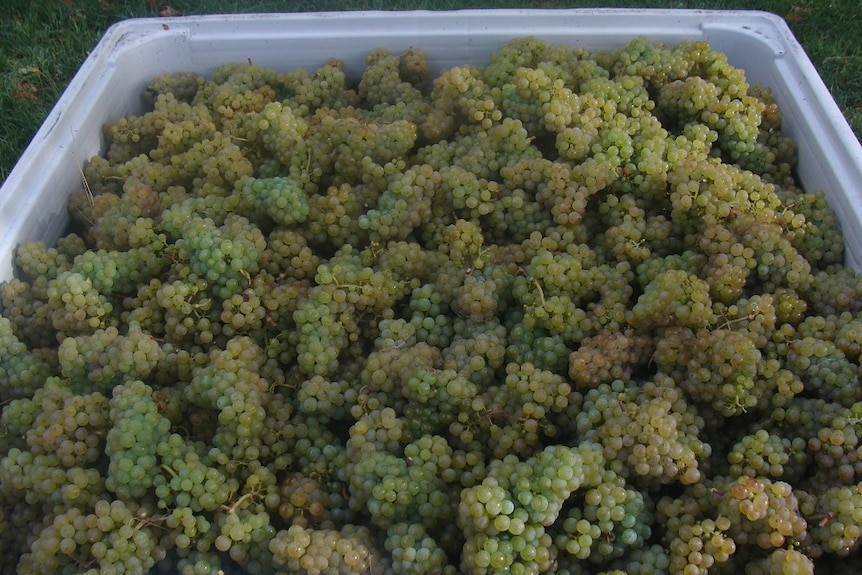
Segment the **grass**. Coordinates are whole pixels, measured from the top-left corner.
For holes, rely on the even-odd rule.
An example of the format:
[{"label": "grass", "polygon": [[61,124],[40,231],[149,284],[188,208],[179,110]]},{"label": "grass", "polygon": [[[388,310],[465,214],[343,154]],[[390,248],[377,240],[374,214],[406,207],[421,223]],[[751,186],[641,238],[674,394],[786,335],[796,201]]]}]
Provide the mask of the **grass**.
[{"label": "grass", "polygon": [[0,4],[0,180],[1,184],[86,56],[110,25],[126,18],[158,16],[171,11],[186,15],[248,12],[413,9],[436,9],[530,7],[539,8],[624,7],[723,9],[754,9],[768,11],[783,16],[811,58],[858,137],[862,138],[862,44],[858,40],[858,23],[862,18],[862,4],[856,0],[690,0],[604,1],[524,0],[467,2],[460,0],[281,0],[177,0],[169,2],[154,0],[3,0]]}]

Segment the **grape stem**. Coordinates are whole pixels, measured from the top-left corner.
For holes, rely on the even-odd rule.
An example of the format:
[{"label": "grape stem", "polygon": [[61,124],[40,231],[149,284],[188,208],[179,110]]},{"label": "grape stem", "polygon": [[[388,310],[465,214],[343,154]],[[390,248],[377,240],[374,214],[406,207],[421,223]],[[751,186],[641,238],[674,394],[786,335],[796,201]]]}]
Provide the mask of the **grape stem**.
[{"label": "grape stem", "polygon": [[175,470],[173,470],[170,466],[166,464],[162,464],[161,466],[160,464],[160,469],[166,472],[171,475],[172,478],[177,478],[178,476]]},{"label": "grape stem", "polygon": [[544,306],[546,302],[543,289],[542,287],[536,278],[530,275],[522,268],[518,268],[518,272],[522,274],[530,280],[535,286],[537,288],[540,300],[542,306]]},{"label": "grape stem", "polygon": [[812,519],[816,520],[817,525],[821,527],[825,526],[835,518],[835,513],[831,512],[822,512],[814,515]]},{"label": "grape stem", "polygon": [[222,507],[225,512],[229,514],[234,513],[241,503],[249,499],[251,499],[257,496],[257,492],[253,491],[243,495],[231,505],[223,505]]},{"label": "grape stem", "polygon": [[722,328],[728,329],[734,324],[745,321],[754,321],[754,320],[759,312],[757,306],[752,306],[752,311],[748,315],[731,319],[725,318],[724,324],[720,324]]},{"label": "grape stem", "polygon": [[80,567],[84,569],[88,569],[95,564],[96,560],[94,559],[87,561],[73,553],[66,553],[66,555],[76,563]]}]

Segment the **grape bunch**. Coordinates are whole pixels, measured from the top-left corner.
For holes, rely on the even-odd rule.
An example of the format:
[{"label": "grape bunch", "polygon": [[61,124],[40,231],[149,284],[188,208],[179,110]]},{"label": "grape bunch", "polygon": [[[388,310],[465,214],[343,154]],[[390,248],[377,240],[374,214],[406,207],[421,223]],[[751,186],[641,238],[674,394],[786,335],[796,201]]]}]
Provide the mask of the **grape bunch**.
[{"label": "grape bunch", "polygon": [[15,333],[12,322],[4,317],[0,317],[0,355],[0,378],[3,397],[8,399],[22,397],[29,397],[44,384],[50,372],[49,365],[37,355],[31,352],[25,343],[19,340]]},{"label": "grape bunch", "polygon": [[110,418],[113,425],[107,433],[105,451],[110,459],[109,475],[106,481],[107,488],[118,495],[122,500],[140,497],[153,485],[155,472],[158,466],[157,451],[159,444],[170,430],[170,421],[161,415],[152,396],[153,389],[140,380],[131,380],[115,388],[110,401]]},{"label": "grape bunch", "polygon": [[653,484],[673,481],[688,485],[700,482],[702,475],[699,463],[711,454],[711,446],[701,441],[699,436],[706,423],[694,406],[688,405],[682,392],[668,376],[660,376],[638,388],[626,387],[619,379],[611,384],[602,384],[577,399],[579,410],[573,424],[583,437],[602,446],[604,456],[611,464],[610,468],[635,483]]},{"label": "grape bunch", "polygon": [[23,554],[18,565],[18,573],[33,574],[48,572],[63,572],[89,566],[93,572],[122,569],[124,573],[143,575],[149,571],[159,558],[157,528],[147,523],[146,517],[139,517],[140,509],[127,505],[121,500],[102,500],[97,501],[89,513],[83,513],[77,506],[56,515],[34,538],[29,553]]}]

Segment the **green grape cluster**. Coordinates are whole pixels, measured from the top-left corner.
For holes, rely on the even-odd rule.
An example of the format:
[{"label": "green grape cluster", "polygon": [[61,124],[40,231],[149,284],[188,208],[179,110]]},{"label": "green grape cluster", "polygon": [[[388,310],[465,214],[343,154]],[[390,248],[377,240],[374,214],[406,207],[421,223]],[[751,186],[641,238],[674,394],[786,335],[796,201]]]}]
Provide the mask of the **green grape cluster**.
[{"label": "green grape cluster", "polygon": [[476,384],[455,369],[432,369],[418,367],[414,370],[406,371],[402,394],[411,404],[410,410],[419,429],[435,432],[446,428],[462,414],[469,413],[472,401],[477,393]]},{"label": "green grape cluster", "polygon": [[376,451],[385,454],[394,454],[401,450],[405,431],[405,422],[392,407],[372,408],[367,402],[361,411],[365,412],[356,418],[356,422],[351,427],[349,431],[350,436],[346,444],[347,454],[351,461],[351,466],[361,463],[361,455],[367,455]]},{"label": "green grape cluster", "polygon": [[56,277],[60,271],[68,270],[71,263],[70,255],[56,247],[48,247],[44,242],[31,240],[22,242],[15,251],[15,265],[19,268],[22,276],[30,279],[43,278],[49,279]]},{"label": "green grape cluster", "polygon": [[15,277],[6,282],[0,284],[0,313],[4,319],[11,322],[16,338],[31,348],[47,348],[53,345],[56,340],[56,333],[51,325],[50,308],[46,301],[38,296],[43,290],[38,286],[34,286]]},{"label": "green grape cluster", "polygon": [[216,226],[211,219],[198,216],[187,222],[183,227],[183,246],[189,260],[191,272],[208,282],[217,296],[223,299],[241,286],[245,287],[251,274],[258,271],[260,255],[266,245],[264,236],[259,228],[244,217],[229,215],[221,226]]},{"label": "green grape cluster", "polygon": [[3,470],[3,479],[0,483],[0,493],[37,507],[44,505],[50,508],[75,505],[85,506],[105,493],[105,479],[95,466],[103,459],[105,445],[103,436],[110,426],[107,410],[107,400],[99,393],[77,395],[58,378],[52,377],[30,398],[21,398],[12,401],[0,420],[8,434],[4,442],[4,456],[0,461],[0,466]]},{"label": "green grape cluster", "polygon": [[203,82],[195,93],[192,104],[205,102],[211,110],[217,126],[223,128],[232,126],[242,116],[242,112],[250,113],[262,111],[266,104],[276,99],[277,90],[281,89],[281,78],[279,74],[261,66],[250,64],[245,66],[232,63],[217,66],[209,79]]},{"label": "green grape cluster", "polygon": [[413,289],[409,303],[410,315],[410,322],[416,329],[415,333],[418,341],[426,342],[436,347],[445,347],[449,344],[454,333],[450,316],[450,298],[444,298],[442,293],[435,288],[434,284],[427,283]]},{"label": "green grape cluster", "polygon": [[[4,480],[1,485],[4,496],[22,498],[25,503],[32,505],[47,504],[52,505],[62,501],[65,486],[69,483],[70,477],[78,474],[80,467],[72,473],[61,467],[59,456],[54,453],[36,453],[32,450],[10,447],[0,462],[0,468],[4,473]],[[84,487],[88,486],[90,479],[85,472],[81,477]],[[104,483],[100,487],[104,490]]]},{"label": "green grape cluster", "polygon": [[450,242],[459,240],[463,241],[466,249],[475,244],[477,239],[482,239],[478,244],[479,248],[484,240],[481,233],[481,227],[477,230],[471,230],[470,226],[477,226],[477,220],[492,213],[495,205],[495,201],[502,194],[499,182],[479,178],[472,172],[460,166],[444,165],[440,170],[442,181],[442,188],[436,196],[433,206],[435,220],[445,222],[452,213],[453,207],[458,217],[452,225],[465,227],[466,237],[460,239],[460,228],[457,236],[451,235],[456,231],[447,226],[447,234],[443,235],[443,242],[448,237]]},{"label": "green grape cluster", "polygon": [[360,235],[355,223],[358,217],[365,213],[366,207],[372,196],[372,188],[350,183],[343,183],[337,186],[331,184],[324,193],[319,193],[308,198],[309,214],[306,222],[307,230],[303,236],[308,238],[308,242],[317,245],[333,245],[337,247],[347,244],[351,245],[360,243]]},{"label": "green grape cluster", "polygon": [[[841,325],[838,329],[835,335],[834,340],[835,345],[841,350],[850,361],[857,361],[862,353],[862,322],[859,317],[841,318]],[[842,321],[849,318],[849,321]]]},{"label": "green grape cluster", "polygon": [[[485,264],[480,257],[483,252],[484,238],[481,227],[474,221],[459,218],[441,230],[439,239],[436,243],[440,252],[448,255],[451,262],[459,268],[469,267],[480,268]],[[457,169],[453,168],[450,172]]]},{"label": "green grape cluster", "polygon": [[568,374],[575,386],[580,389],[594,388],[603,383],[608,384],[618,380],[625,382],[631,381],[635,373],[645,368],[653,355],[653,340],[647,335],[638,334],[631,330],[624,332],[603,331],[583,339],[580,346],[568,356]]},{"label": "green grape cluster", "polygon": [[216,527],[220,530],[214,542],[215,548],[222,552],[229,551],[231,558],[241,563],[245,562],[248,557],[250,544],[255,543],[260,543],[265,540],[271,539],[273,535],[270,524],[270,518],[267,512],[250,509],[235,509],[231,507],[227,512],[219,514],[216,519]]},{"label": "green grape cluster", "polygon": [[455,63],[439,71],[418,47],[369,50],[361,71],[333,58],[309,69],[273,70],[251,62],[219,65],[206,77],[193,73],[161,74],[145,88],[143,112],[104,125],[105,150],[82,165],[85,185],[68,196],[71,229],[53,245],[27,240],[14,250],[15,277],[0,285],[0,573],[335,574],[339,573],[645,575],[840,573],[860,571],[862,275],[844,265],[844,238],[823,192],[802,189],[796,180],[796,145],[782,130],[782,112],[768,87],[750,85],[743,71],[702,40],[663,45],[641,37],[600,51],[520,37],[502,45],[485,62]]},{"label": "green grape cluster", "polygon": [[54,454],[59,458],[59,464],[68,469],[77,467],[84,468],[97,463],[103,454],[104,441],[101,437],[109,427],[108,410],[109,400],[99,392],[94,392],[78,395],[58,386],[59,394],[49,394],[39,405],[40,410],[32,421],[32,426],[26,432],[26,441],[33,453]]},{"label": "green grape cluster", "polygon": [[609,384],[601,384],[585,393],[579,403],[580,410],[573,423],[586,439],[602,444],[606,460],[619,463],[610,467],[635,482],[650,484],[677,481],[687,485],[698,483],[702,479],[701,462],[711,454],[711,446],[701,441],[698,436],[705,423],[695,408],[687,403],[682,392],[668,376],[659,376],[648,382],[641,387],[627,387],[619,380]]},{"label": "green grape cluster", "polygon": [[677,536],[670,544],[672,556],[669,565],[669,573],[684,575],[706,574],[714,567],[718,567],[727,562],[736,550],[736,544],[732,538],[727,535],[730,525],[730,519],[719,515],[715,520],[707,519],[681,526]]},{"label": "green grape cluster", "polygon": [[844,484],[857,481],[862,470],[862,447],[860,443],[862,417],[862,402],[858,402],[847,408],[837,406],[834,413],[825,415],[826,420],[813,436],[808,438],[807,449],[820,469],[835,475]]},{"label": "green grape cluster", "polygon": [[[254,157],[258,155],[265,159],[269,154],[285,166],[290,166],[294,155],[302,151],[303,147],[303,139],[308,130],[308,125],[301,115],[294,113],[293,108],[278,101],[273,101],[267,103],[260,111],[247,114],[240,117],[234,133],[249,150],[249,156]],[[267,186],[263,183],[262,188]]]},{"label": "green grape cluster", "polygon": [[213,446],[229,459],[245,461],[248,454],[260,450],[253,438],[260,438],[266,420],[265,395],[270,383],[260,375],[263,362],[262,352],[255,342],[248,337],[242,336],[230,340],[224,350],[215,348],[210,351],[210,363],[193,370],[191,379],[183,391],[185,400],[201,408],[211,410],[217,415],[211,439]]},{"label": "green grape cluster", "polygon": [[[311,292],[322,302],[330,302],[335,312],[340,313],[345,327],[350,327],[353,323],[345,318],[345,314],[360,313],[370,309],[380,311],[391,308],[395,301],[406,295],[411,286],[411,282],[402,281],[400,272],[396,269],[389,269],[377,260],[373,249],[356,252],[345,246],[326,262],[319,265],[315,276],[315,280],[320,291]],[[391,255],[396,256],[396,248]]]},{"label": "green grape cluster", "polygon": [[572,506],[566,513],[561,532],[555,539],[557,546],[573,557],[581,560],[590,558],[601,563],[624,556],[628,550],[641,548],[651,535],[650,524],[652,520],[651,500],[642,493],[628,486],[624,479],[610,470],[605,470],[599,483],[583,492],[583,504]]},{"label": "green grape cluster", "polygon": [[370,353],[367,361],[360,374],[362,397],[350,410],[357,419],[381,408],[380,400],[383,400],[383,408],[387,399],[394,399],[404,393],[410,393],[404,384],[406,380],[423,370],[429,370],[433,376],[441,361],[441,354],[440,350],[424,342],[413,341],[413,325],[403,322],[404,328],[398,330],[399,338],[393,341],[381,338],[379,347]]},{"label": "green grape cluster", "polygon": [[843,352],[831,341],[809,337],[793,340],[788,346],[787,359],[788,368],[801,376],[807,388],[824,398],[849,407],[860,399],[859,372],[854,364],[847,360]]},{"label": "green grape cluster", "polygon": [[804,293],[805,299],[808,304],[811,315],[818,315],[822,316],[839,315],[843,312],[859,313],[859,295],[861,287],[856,272],[840,267],[831,268],[832,274],[821,270],[816,273],[812,271],[811,284]]},{"label": "green grape cluster", "polygon": [[805,222],[803,227],[804,233],[796,235],[792,238],[793,245],[807,260],[819,266],[842,264],[845,250],[844,244],[835,237],[833,220],[836,216],[829,207],[823,190],[815,190],[804,194],[797,195],[792,201],[792,209],[795,214],[803,217]]},{"label": "green grape cluster", "polygon": [[[107,294],[126,294],[133,293],[139,285],[157,276],[167,268],[169,261],[162,253],[164,238],[161,236],[153,239],[151,244],[132,247],[125,251],[118,250],[87,252],[75,258],[71,269],[91,279],[99,292]],[[147,223],[135,228],[151,230],[151,220],[138,219],[136,224]]]},{"label": "green grape cluster", "polygon": [[0,317],[0,362],[0,380],[2,384],[0,390],[4,398],[28,397],[42,386],[50,373],[49,365],[42,359],[28,349],[26,344],[17,338],[12,322],[4,317]]},{"label": "green grape cluster", "polygon": [[811,458],[804,440],[799,437],[792,440],[759,428],[755,433],[747,435],[734,445],[728,456],[728,460],[731,465],[729,474],[734,477],[756,477],[760,476],[788,480],[797,478],[802,475]]},{"label": "green grape cluster", "polygon": [[314,375],[302,383],[296,397],[299,410],[326,419],[343,420],[346,416],[350,406],[350,400],[353,395],[349,383],[344,381],[329,381],[318,375]]},{"label": "green grape cluster", "polygon": [[249,203],[257,210],[263,213],[276,224],[282,226],[289,226],[304,222],[309,213],[308,198],[300,183],[286,177],[270,177],[272,178],[245,179],[241,191],[243,195],[251,196]]},{"label": "green grape cluster", "polygon": [[354,108],[331,109],[323,107],[317,110],[309,120],[309,131],[304,141],[309,148],[304,157],[296,151],[293,165],[299,164],[293,171],[300,180],[310,179],[314,187],[361,183],[368,185],[377,192],[390,185],[390,179],[403,173],[407,165],[405,157],[414,146],[418,135],[415,123],[401,116],[390,121],[385,116],[377,117]]},{"label": "green grape cluster", "polygon": [[751,562],[746,568],[746,575],[753,575],[765,574],[774,575],[782,575],[786,573],[796,573],[800,575],[813,575],[815,572],[815,565],[813,560],[800,551],[795,549],[785,549],[783,548],[772,551],[767,558]]},{"label": "green grape cluster", "polygon": [[211,552],[200,552],[194,549],[186,555],[178,558],[176,564],[178,571],[181,575],[218,575],[219,572],[224,572],[224,564],[219,555]]},{"label": "green grape cluster", "polygon": [[646,243],[647,227],[646,211],[637,198],[630,194],[618,195],[609,195],[601,206],[600,211],[607,226],[602,243],[607,245],[606,249],[619,260],[629,262],[633,265],[637,265],[649,258],[651,251]]},{"label": "green grape cluster", "polygon": [[421,524],[433,528],[449,508],[448,499],[442,480],[424,466],[411,465],[405,457],[399,457],[387,452],[373,451],[354,466],[351,481],[351,507],[355,509],[357,505],[364,505],[374,524],[384,528],[389,528],[395,523],[406,521]]},{"label": "green grape cluster", "polygon": [[110,403],[110,418],[113,425],[107,433],[105,451],[110,460],[106,487],[123,499],[141,497],[153,485],[155,472],[158,466],[157,453],[158,446],[170,429],[170,421],[161,415],[152,396],[152,388],[140,380],[131,380],[118,386],[114,389]]},{"label": "green grape cluster", "polygon": [[357,96],[354,91],[349,89],[343,62],[333,58],[329,60],[312,73],[302,68],[297,68],[287,72],[284,76],[284,86],[290,93],[288,100],[290,109],[300,110],[305,114],[313,110],[323,107],[329,107],[335,109],[355,104]]},{"label": "green grape cluster", "polygon": [[69,270],[61,273],[47,284],[46,297],[52,326],[60,338],[82,334],[88,334],[113,324],[112,313],[115,305],[106,296],[98,291],[91,280],[83,274]]},{"label": "green grape cluster", "polygon": [[[450,131],[459,124],[454,119],[472,124],[477,122],[485,129],[504,118],[499,108],[499,95],[482,79],[482,70],[475,66],[463,65],[451,67],[444,71],[434,80],[431,97],[436,109],[449,119]],[[437,129],[441,139],[446,137],[446,129]]]},{"label": "green grape cluster", "polygon": [[499,369],[503,367],[506,357],[507,332],[504,326],[495,321],[482,322],[477,324],[467,321],[455,322],[454,328],[455,334],[450,345],[443,350],[443,363],[444,367],[455,369],[477,385],[490,385]]},{"label": "green grape cluster", "polygon": [[400,523],[388,528],[385,544],[385,548],[392,556],[392,567],[395,572],[407,575],[442,575],[448,573],[454,573],[454,569],[448,564],[445,552],[434,539],[430,537],[420,524],[412,524]]},{"label": "green grape cluster", "polygon": [[753,544],[762,549],[782,548],[789,541],[802,541],[807,530],[807,521],[802,515],[797,497],[789,483],[781,481],[773,481],[764,477],[742,476],[730,482],[719,495],[718,511],[732,523],[727,533],[737,545]]},{"label": "green grape cluster", "polygon": [[162,351],[157,341],[138,324],[130,322],[127,333],[121,335],[115,326],[97,330],[89,336],[66,337],[58,348],[58,361],[61,375],[70,380],[74,387],[82,389],[91,389],[107,393],[117,385],[130,380],[145,380],[157,367],[162,357]]},{"label": "green grape cluster", "polygon": [[267,249],[262,255],[260,263],[261,269],[265,270],[274,277],[282,275],[299,280],[313,277],[320,262],[319,257],[308,244],[306,237],[295,231],[285,228],[275,228],[267,237]]},{"label": "green grape cluster", "polygon": [[664,44],[651,42],[645,38],[639,38],[632,41],[613,54],[614,58],[612,65],[614,72],[642,76],[656,87],[671,81],[686,77],[692,69],[700,51],[709,48],[704,42],[683,41],[674,46],[665,46]]},{"label": "green grape cluster", "polygon": [[339,529],[308,529],[298,525],[293,525],[286,529],[279,530],[269,544],[275,567],[286,567],[292,571],[302,573],[317,573],[329,575],[346,575],[352,573],[382,574],[386,572],[386,567],[381,558],[380,553],[373,545],[371,533],[366,527],[347,525]]},{"label": "green grape cluster", "polygon": [[232,337],[261,330],[267,312],[260,296],[256,290],[249,288],[240,293],[234,294],[229,298],[222,301],[222,311],[219,317],[222,323],[222,333],[227,337]]},{"label": "green grape cluster", "polygon": [[18,565],[18,572],[24,574],[54,572],[58,573],[91,565],[93,572],[108,571],[120,569],[125,573],[143,575],[147,573],[157,560],[158,541],[155,528],[136,515],[138,508],[128,506],[121,500],[102,500],[97,502],[89,512],[82,512],[77,506],[56,515],[53,520],[41,529],[31,544],[30,552],[23,555]]},{"label": "green grape cluster", "polygon": [[159,194],[151,184],[138,178],[131,177],[124,183],[121,195],[107,194],[100,194],[98,203],[94,197],[91,212],[86,214],[88,205],[81,210],[86,213],[85,223],[90,225],[84,236],[99,248],[107,251],[124,250],[156,244],[160,238],[154,226],[153,218],[161,212],[161,204]]},{"label": "green grape cluster", "polygon": [[[372,108],[376,106],[385,104],[408,103],[423,99],[422,90],[428,86],[417,85],[413,82],[421,81],[422,73],[417,77],[408,73],[406,79],[402,78],[402,72],[408,71],[402,67],[402,60],[407,64],[410,59],[411,53],[416,60],[417,50],[406,51],[403,59],[383,48],[370,51],[366,57],[366,66],[361,79],[357,88],[358,95]],[[424,60],[419,52],[419,62]]]},{"label": "green grape cluster", "polygon": [[636,327],[646,328],[676,326],[694,328],[705,327],[712,323],[712,303],[707,282],[696,276],[681,270],[670,270],[657,274],[650,283],[645,286],[642,294],[632,308],[629,322]]},{"label": "green grape cluster", "polygon": [[579,104],[576,94],[566,84],[564,77],[560,77],[562,70],[549,65],[540,63],[536,68],[521,67],[517,69],[507,83],[500,88],[501,109],[507,116],[520,120],[531,133],[540,134],[544,131],[557,132],[563,127],[569,125],[579,110]]},{"label": "green grape cluster", "polygon": [[571,386],[561,375],[545,370],[538,369],[531,364],[506,364],[505,380],[498,389],[491,387],[485,395],[487,399],[477,398],[471,405],[480,418],[480,427],[488,436],[487,446],[495,456],[501,458],[508,453],[515,453],[522,457],[533,455],[542,445],[541,437],[553,437],[557,432],[555,416],[564,412],[568,406]]},{"label": "green grape cluster", "polygon": [[563,374],[568,367],[571,352],[562,336],[550,334],[547,330],[538,328],[532,329],[525,326],[522,317],[513,321],[508,331],[508,344],[506,348],[506,360],[516,363],[530,363],[539,368]]},{"label": "green grape cluster", "polygon": [[553,561],[551,554],[551,536],[544,528],[556,520],[567,498],[585,482],[585,470],[578,450],[559,445],[550,445],[533,457],[520,461],[514,454],[492,462],[486,478],[479,484],[461,491],[458,520],[467,537],[462,554],[462,570],[468,573],[523,573],[548,571]]},{"label": "green grape cluster", "polygon": [[[257,446],[257,453],[263,454],[267,460],[273,458],[272,466],[260,470],[268,469],[274,473],[285,470],[295,470],[313,477],[344,479],[345,475],[340,472],[347,469],[346,447],[335,440],[332,430],[328,427],[325,419],[293,411],[291,404],[279,402],[277,413],[273,416],[268,415],[265,421],[267,425],[273,425],[290,413],[294,413],[292,425],[280,431],[263,434],[261,445]],[[243,460],[226,461],[231,468],[244,465]],[[252,450],[251,455],[257,454]],[[273,408],[268,405],[268,410]]]},{"label": "green grape cluster", "polygon": [[834,553],[841,557],[847,557],[858,547],[862,533],[860,529],[860,514],[862,512],[859,483],[845,486],[836,486],[830,487],[817,497],[818,522],[812,526],[811,533],[814,544],[826,552]]},{"label": "green grape cluster", "polygon": [[414,228],[431,218],[431,202],[435,188],[439,185],[440,175],[430,165],[424,164],[407,170],[401,175],[393,179],[389,187],[380,195],[376,206],[358,218],[357,223],[360,230],[366,230],[371,241],[385,241],[391,239],[405,239]]},{"label": "green grape cluster", "polygon": [[685,79],[676,79],[668,81],[661,86],[657,104],[658,109],[673,122],[684,124],[691,122],[702,122],[715,130],[719,135],[718,145],[731,160],[742,161],[754,151],[763,112],[766,104],[755,96],[749,94],[749,86],[742,71],[728,66],[725,55],[707,50],[699,50],[696,44],[688,44],[694,49],[690,52],[693,68]]},{"label": "green grape cluster", "polygon": [[324,292],[317,292],[318,299],[309,299],[302,302],[293,314],[299,333],[299,340],[297,344],[298,361],[301,370],[308,375],[329,376],[337,371],[339,354],[347,344],[347,337],[345,328],[330,306],[319,298],[327,298]]},{"label": "green grape cluster", "polygon": [[307,526],[319,526],[329,521],[337,521],[341,523],[347,523],[347,503],[337,481],[318,478],[298,473],[290,473],[282,482],[279,489],[280,497],[280,503],[277,513],[281,518],[290,522]]},{"label": "green grape cluster", "polygon": [[206,284],[202,281],[187,283],[179,280],[163,281],[155,279],[139,287],[137,295],[126,300],[129,308],[128,317],[130,322],[135,321],[151,330],[157,329],[165,335],[164,339],[172,344],[188,340],[196,340],[200,343],[209,343],[213,341],[214,335],[213,330],[219,331],[217,325],[213,327],[209,314],[213,302],[205,290]]},{"label": "green grape cluster", "polygon": [[[230,483],[222,470],[208,465],[206,460],[185,440],[176,434],[170,434],[159,443],[157,450],[160,462],[159,469],[160,473],[154,477],[154,490],[159,499],[159,507],[173,510],[175,518],[184,522],[176,511],[187,509],[193,513],[199,513],[203,511],[215,511],[228,501],[231,487]],[[186,534],[195,529],[197,524],[186,525]]]}]

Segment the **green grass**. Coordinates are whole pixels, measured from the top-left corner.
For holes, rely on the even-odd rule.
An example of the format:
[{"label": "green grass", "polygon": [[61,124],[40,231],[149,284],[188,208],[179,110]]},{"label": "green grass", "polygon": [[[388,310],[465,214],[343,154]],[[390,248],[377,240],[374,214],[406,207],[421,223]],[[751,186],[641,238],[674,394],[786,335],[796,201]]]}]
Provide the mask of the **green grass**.
[{"label": "green grass", "polygon": [[858,137],[862,138],[862,43],[858,41],[859,23],[862,19],[862,4],[857,0],[694,0],[603,1],[525,0],[467,2],[459,0],[304,0],[284,1],[178,0],[171,2],[152,0],[3,0],[0,4],[0,185],[78,68],[109,26],[125,18],[157,16],[168,7],[186,15],[247,12],[412,9],[438,9],[524,7],[544,8],[621,7],[727,9],[753,9],[769,11],[784,17],[814,63]]}]

